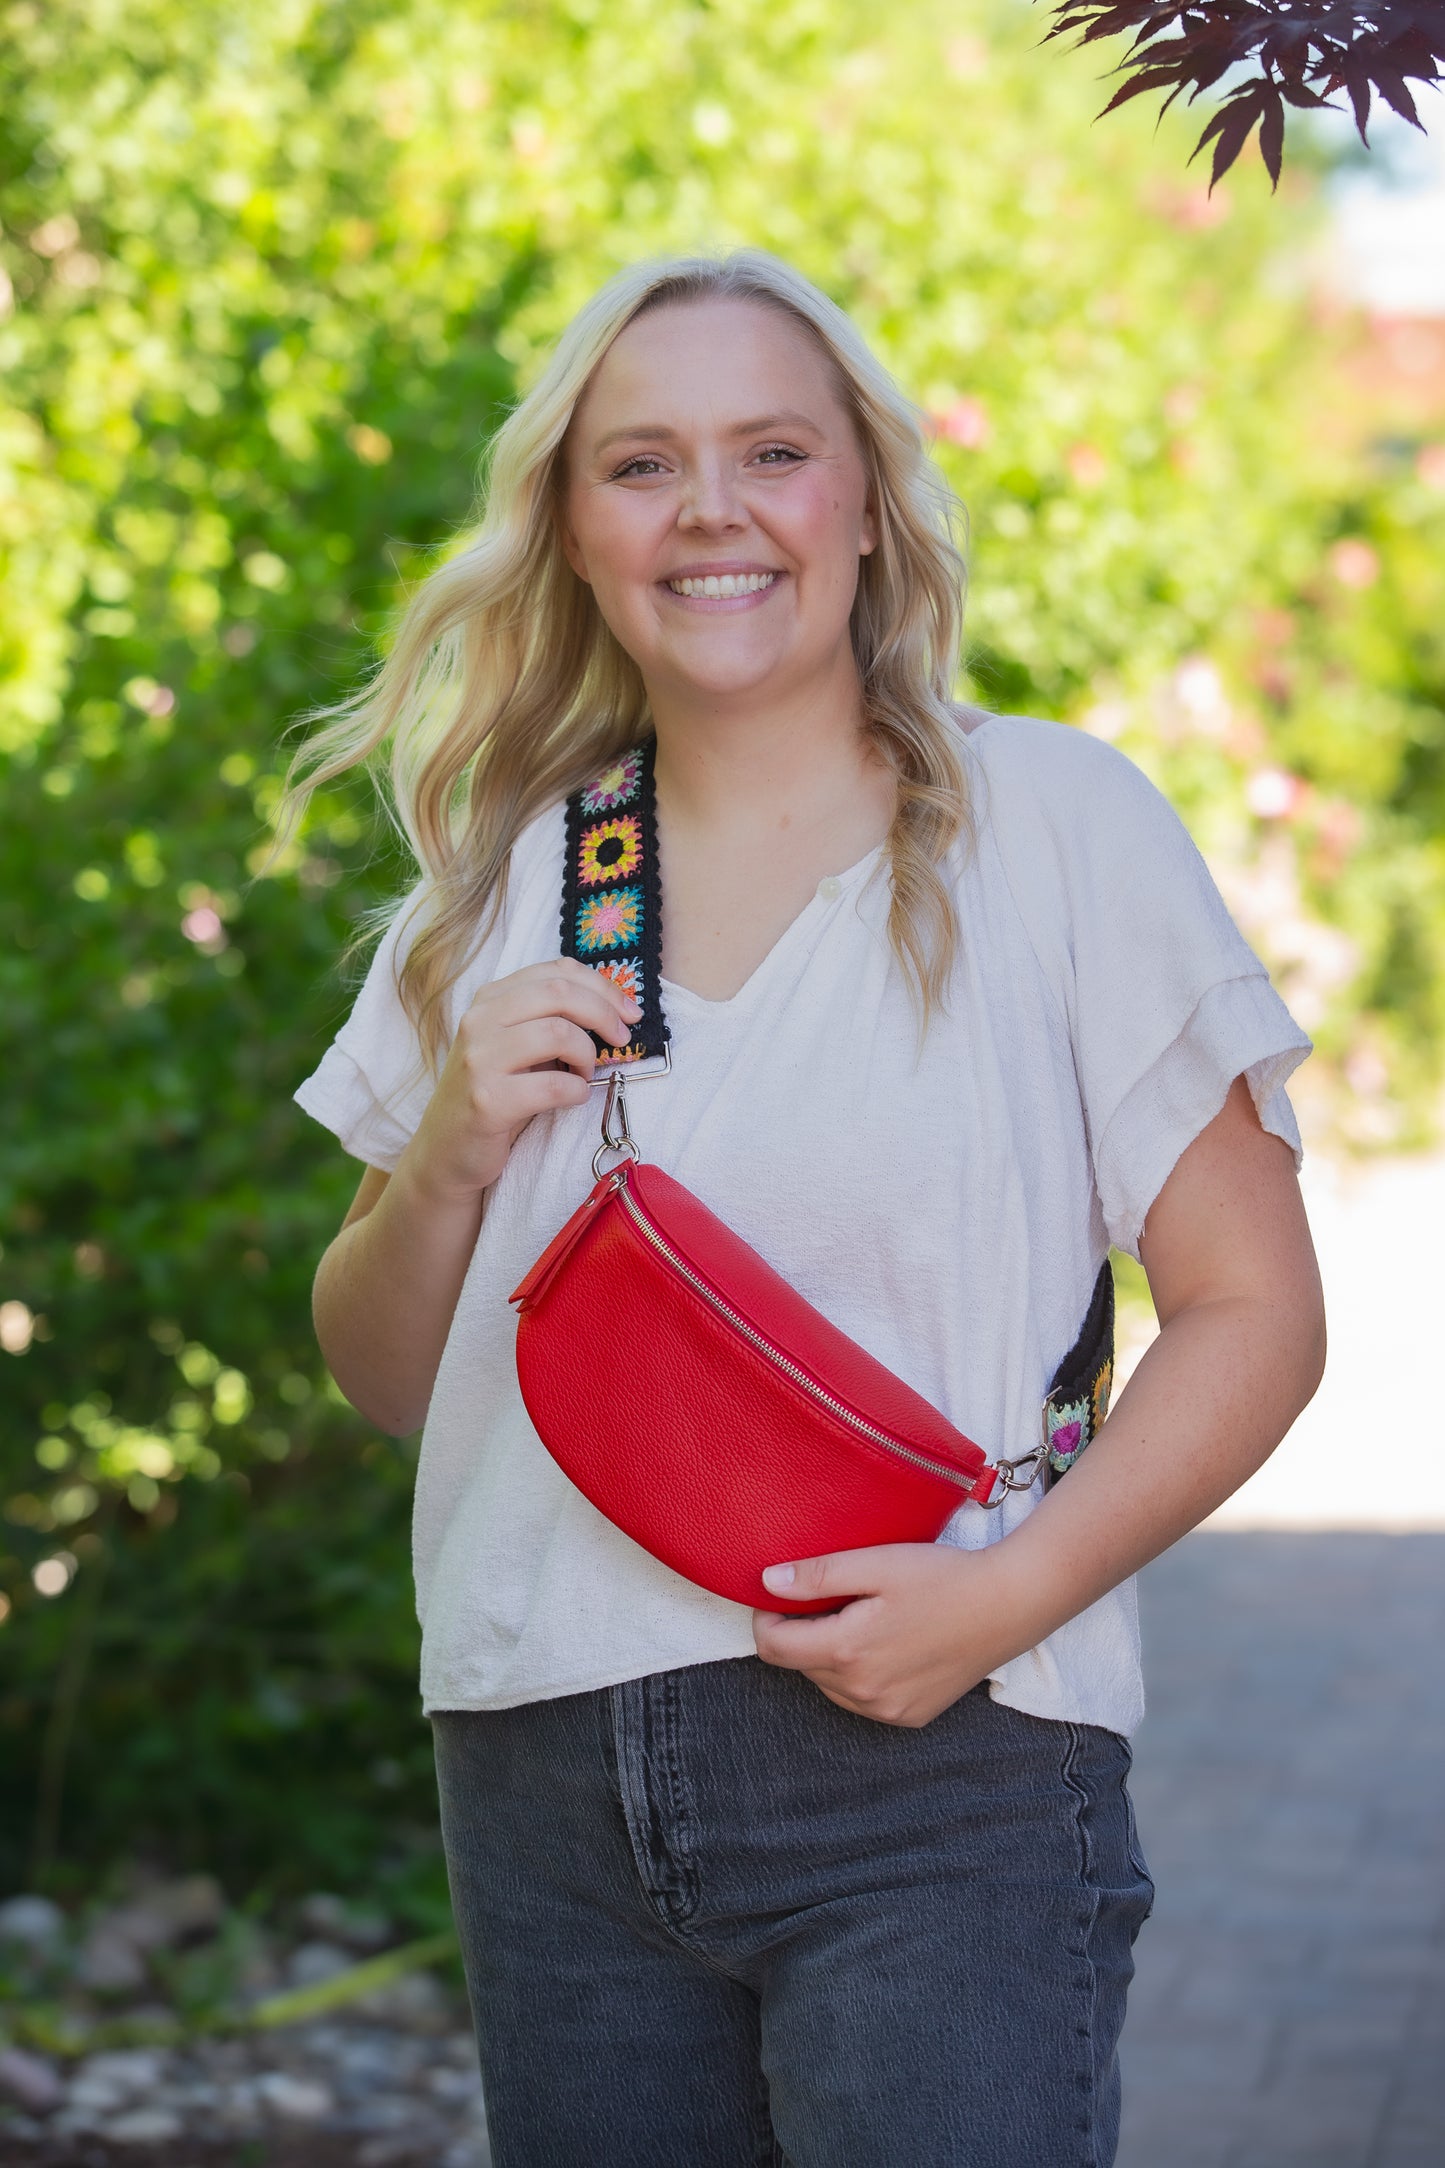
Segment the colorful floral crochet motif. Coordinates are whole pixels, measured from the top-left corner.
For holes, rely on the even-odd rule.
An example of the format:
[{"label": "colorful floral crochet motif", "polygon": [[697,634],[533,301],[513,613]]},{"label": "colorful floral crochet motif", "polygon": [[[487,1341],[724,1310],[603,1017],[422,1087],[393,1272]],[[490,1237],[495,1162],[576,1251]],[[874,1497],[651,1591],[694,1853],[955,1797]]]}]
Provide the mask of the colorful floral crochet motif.
[{"label": "colorful floral crochet motif", "polygon": [[614,763],[580,794],[581,810],[588,815],[609,812],[630,804],[637,794],[642,779],[644,755],[642,748],[630,752]]},{"label": "colorful floral crochet motif", "polygon": [[643,976],[641,959],[636,956],[623,959],[610,959],[591,966],[601,976],[611,981],[645,1008]]},{"label": "colorful floral crochet motif", "polygon": [[590,1034],[602,1062],[633,1062],[664,1055],[670,1038],[661,995],[660,898],[652,740],[648,740],[622,755],[566,800],[560,932],[561,953],[585,963],[631,995],[643,1011],[622,1048],[606,1045],[596,1033]]},{"label": "colorful floral crochet motif", "polygon": [[1112,1385],[1113,1365],[1111,1353],[1101,1369],[1095,1381],[1091,1397],[1092,1407],[1092,1434],[1096,1434],[1102,1426],[1108,1411]]},{"label": "colorful floral crochet motif", "polygon": [[1045,1411],[1046,1438],[1050,1463],[1056,1472],[1063,1473],[1088,1442],[1092,1432],[1092,1410],[1089,1400],[1080,1400],[1059,1406],[1048,1404]]},{"label": "colorful floral crochet motif", "polygon": [[577,912],[576,927],[578,949],[583,955],[596,950],[629,946],[639,939],[642,919],[642,891],[636,886],[605,892],[585,901]]},{"label": "colorful floral crochet motif", "polygon": [[1051,1381],[1043,1407],[1042,1436],[1046,1455],[1045,1484],[1070,1468],[1102,1428],[1108,1409],[1113,1363],[1114,1293],[1111,1267],[1106,1259],[1099,1269],[1083,1326],[1072,1349],[1061,1361]]},{"label": "colorful floral crochet motif", "polygon": [[635,815],[619,819],[603,821],[585,831],[581,840],[578,864],[578,877],[581,884],[591,886],[604,881],[629,879],[638,871],[642,856],[641,824]]}]

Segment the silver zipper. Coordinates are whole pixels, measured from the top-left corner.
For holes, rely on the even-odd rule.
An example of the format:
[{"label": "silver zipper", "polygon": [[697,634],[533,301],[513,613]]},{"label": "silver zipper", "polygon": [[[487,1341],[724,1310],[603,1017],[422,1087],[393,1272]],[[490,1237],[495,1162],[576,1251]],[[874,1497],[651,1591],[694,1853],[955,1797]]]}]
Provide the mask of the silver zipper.
[{"label": "silver zipper", "polygon": [[710,1306],[767,1359],[846,1424],[895,1455],[949,1481],[967,1493],[972,1490],[979,1476],[965,1476],[901,1443],[857,1415],[779,1351],[680,1258],[637,1205],[623,1175],[615,1192],[644,1237]]}]

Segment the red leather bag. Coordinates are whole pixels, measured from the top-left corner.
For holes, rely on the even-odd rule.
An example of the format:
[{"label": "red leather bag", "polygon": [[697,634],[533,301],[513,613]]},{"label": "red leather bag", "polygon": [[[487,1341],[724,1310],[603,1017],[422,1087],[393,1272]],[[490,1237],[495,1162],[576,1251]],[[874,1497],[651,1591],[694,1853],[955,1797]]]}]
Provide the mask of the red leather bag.
[{"label": "red leather bag", "polygon": [[697,1584],[744,1604],[789,1612],[828,1610],[830,1603],[788,1600],[763,1588],[760,1573],[766,1565],[878,1543],[932,1541],[965,1498],[987,1503],[1001,1475],[981,1450],[916,1392],[826,1319],[689,1190],[657,1168],[632,1158],[605,1173],[509,1298],[519,1308],[516,1365],[524,1403],[543,1443],[567,1475],[604,1514],[651,1553]]}]

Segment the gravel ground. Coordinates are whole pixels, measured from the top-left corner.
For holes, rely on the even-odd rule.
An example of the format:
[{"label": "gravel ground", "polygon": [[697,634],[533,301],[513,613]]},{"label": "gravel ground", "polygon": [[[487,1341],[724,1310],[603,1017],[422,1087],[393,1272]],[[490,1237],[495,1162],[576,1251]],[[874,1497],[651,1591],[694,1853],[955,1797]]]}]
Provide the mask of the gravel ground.
[{"label": "gravel ground", "polygon": [[[97,2139],[51,2139],[35,2144],[0,2135],[0,2163],[5,2168],[90,2168],[356,2168],[360,2156],[355,2138],[312,2132],[303,2137],[276,2137],[212,2144],[194,2138],[160,2146],[114,2146]],[[434,2168],[437,2157],[429,2146],[387,2155],[392,2168]]]},{"label": "gravel ground", "polygon": [[[121,1900],[69,1916],[45,1898],[23,1894],[0,1905],[0,2168],[329,2168],[489,2168],[479,2073],[464,1997],[418,1960],[439,1955],[435,1943],[408,1946],[392,1923],[316,1892],[282,1922],[260,1923],[230,1908],[213,1880],[196,1876],[179,1882],[136,1880]],[[176,2015],[204,1984],[210,2001],[251,2025],[185,2037]],[[307,2007],[280,2009],[277,1998],[298,1998]]]},{"label": "gravel ground", "polygon": [[264,2041],[207,2042],[163,2054],[148,2050],[102,2051],[63,2068],[52,2058],[31,2058],[30,2076],[49,2070],[60,2098],[50,2112],[28,2114],[14,2105],[0,2128],[0,2163],[12,2168],[265,2168],[448,2168],[487,2168],[488,2156],[473,2042],[467,2033],[420,2037],[375,2025],[332,2023],[299,2026]]}]

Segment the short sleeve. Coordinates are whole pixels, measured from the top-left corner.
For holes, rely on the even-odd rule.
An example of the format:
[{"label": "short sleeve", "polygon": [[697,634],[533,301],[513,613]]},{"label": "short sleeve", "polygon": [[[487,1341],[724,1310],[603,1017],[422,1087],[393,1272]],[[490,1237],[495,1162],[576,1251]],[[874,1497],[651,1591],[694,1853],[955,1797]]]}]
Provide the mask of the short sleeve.
[{"label": "short sleeve", "polygon": [[419,1123],[434,1089],[416,1030],[403,1005],[397,983],[398,972],[420,922],[421,886],[403,900],[377,947],[348,1018],[318,1066],[293,1094],[298,1105],[337,1137],[347,1153],[385,1172],[393,1171]]},{"label": "short sleeve", "polygon": [[1148,1212],[1181,1154],[1221,1109],[1235,1077],[1246,1077],[1262,1127],[1290,1144],[1298,1167],[1303,1152],[1285,1081],[1312,1049],[1233,919],[1200,853],[1168,801],[1127,756],[1071,727],[1007,718],[1000,727],[1014,740],[991,795],[1013,893],[1066,1016],[1101,1211],[1111,1244],[1134,1257]]}]

